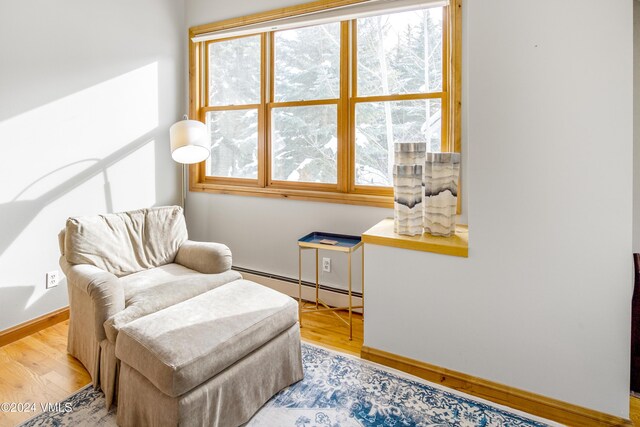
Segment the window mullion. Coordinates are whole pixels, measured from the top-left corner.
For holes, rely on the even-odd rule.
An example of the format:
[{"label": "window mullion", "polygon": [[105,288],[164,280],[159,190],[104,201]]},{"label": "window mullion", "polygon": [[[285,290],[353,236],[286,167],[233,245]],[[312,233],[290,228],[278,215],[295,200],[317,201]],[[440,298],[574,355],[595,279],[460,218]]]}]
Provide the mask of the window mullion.
[{"label": "window mullion", "polygon": [[450,16],[450,6],[446,6],[442,8],[444,16],[442,21],[443,29],[442,66],[442,92],[445,94],[442,98],[441,120],[442,124],[441,129],[441,151],[454,151],[451,143],[449,131],[450,127],[450,101],[449,97],[450,89],[450,47],[450,32],[451,28],[449,16]]},{"label": "window mullion", "polygon": [[266,101],[267,91],[267,76],[269,73],[266,63],[269,56],[268,47],[268,34],[264,33],[261,36],[261,43],[260,88],[260,101],[258,123],[258,187],[266,187],[268,173],[267,169],[268,137],[269,129],[267,117]]},{"label": "window mullion", "polygon": [[349,104],[349,37],[349,21],[340,22],[340,96],[337,111],[338,116],[337,125],[338,144],[337,161],[337,178],[338,190],[342,192],[348,192],[350,180],[350,145]]},{"label": "window mullion", "polygon": [[348,111],[348,133],[349,137],[348,154],[348,187],[347,191],[351,193],[355,192],[355,178],[356,150],[355,141],[356,135],[355,112],[355,103],[354,101],[357,96],[357,20],[349,20],[349,38],[347,41],[347,47],[349,55],[349,71],[347,75],[348,81],[347,101]]},{"label": "window mullion", "polygon": [[265,122],[264,126],[265,132],[264,138],[265,152],[262,158],[263,168],[265,171],[265,177],[264,186],[267,187],[271,186],[272,180],[271,164],[272,148],[272,137],[271,139],[272,127],[271,110],[270,105],[274,99],[274,69],[275,65],[274,58],[274,32],[269,32],[265,34],[265,53],[267,57],[264,60],[266,75],[264,76],[265,94],[263,105]]}]

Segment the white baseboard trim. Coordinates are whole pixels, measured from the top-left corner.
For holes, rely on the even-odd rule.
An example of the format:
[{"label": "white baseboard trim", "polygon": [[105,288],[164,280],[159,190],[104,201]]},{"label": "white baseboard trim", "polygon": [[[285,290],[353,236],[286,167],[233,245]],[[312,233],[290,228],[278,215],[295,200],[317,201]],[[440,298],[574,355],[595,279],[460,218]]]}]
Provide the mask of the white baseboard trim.
[{"label": "white baseboard trim", "polygon": [[[290,296],[298,300],[298,284],[293,283],[271,277],[246,272],[242,271],[241,273],[246,280],[250,280]],[[342,306],[348,306],[348,295],[324,289],[319,289],[319,296],[326,304],[333,307]],[[315,301],[315,288],[303,284],[302,289],[302,299],[308,301]],[[352,304],[355,306],[362,305],[362,298],[359,296],[352,296]],[[353,311],[360,313],[360,308]]]}]

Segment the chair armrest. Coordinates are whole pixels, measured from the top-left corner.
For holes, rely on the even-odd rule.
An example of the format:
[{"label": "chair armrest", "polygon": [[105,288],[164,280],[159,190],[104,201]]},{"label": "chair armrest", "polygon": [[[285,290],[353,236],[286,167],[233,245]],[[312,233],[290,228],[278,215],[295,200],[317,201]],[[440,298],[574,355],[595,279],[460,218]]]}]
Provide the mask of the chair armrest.
[{"label": "chair armrest", "polygon": [[93,303],[93,310],[95,333],[97,340],[100,341],[106,338],[106,336],[103,324],[108,318],[125,308],[125,300],[123,287],[120,281],[115,275],[88,264],[79,264],[75,265],[69,264],[63,255],[60,259],[60,265],[67,278],[68,285],[85,292],[89,296]]},{"label": "chair armrest", "polygon": [[232,265],[232,255],[230,249],[224,244],[209,242],[196,242],[188,240],[179,247],[175,262],[186,267],[204,274],[218,274],[230,270]]}]

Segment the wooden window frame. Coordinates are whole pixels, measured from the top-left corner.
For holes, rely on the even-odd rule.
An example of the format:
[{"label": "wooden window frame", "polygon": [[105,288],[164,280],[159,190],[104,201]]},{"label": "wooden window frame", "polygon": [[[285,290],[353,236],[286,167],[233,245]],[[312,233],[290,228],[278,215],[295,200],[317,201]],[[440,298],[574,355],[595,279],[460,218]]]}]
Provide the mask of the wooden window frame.
[{"label": "wooden window frame", "polygon": [[[201,98],[202,106],[196,116],[201,122],[206,123],[206,113],[215,111],[257,110],[258,120],[258,169],[256,178],[210,177],[206,176],[206,162],[202,162],[197,165],[197,172],[203,183],[216,185],[237,186],[252,188],[259,188],[264,187],[267,172],[264,163],[266,145],[262,137],[265,133],[265,117],[266,89],[264,83],[266,72],[266,54],[265,42],[267,34],[261,34],[239,37],[233,37],[201,42],[202,75],[203,79]],[[213,106],[209,104],[210,100],[209,93],[210,93],[209,82],[209,48],[211,44],[247,37],[255,37],[260,36],[260,56],[260,100],[258,104],[243,104],[217,105]]]},{"label": "wooden window frame", "polygon": [[[341,174],[341,170],[339,166],[343,151],[340,147],[342,137],[338,138],[337,159],[337,170],[336,183],[291,182],[293,181],[274,180],[271,173],[272,146],[271,141],[271,127],[272,109],[277,108],[330,105],[336,105],[337,127],[336,131],[339,135],[341,126],[345,126],[340,120],[343,79],[341,74],[340,85],[340,98],[332,98],[298,101],[275,102],[275,33],[280,31],[269,32],[269,45],[267,49],[269,53],[269,102],[267,107],[268,113],[267,119],[269,124],[269,130],[264,137],[268,142],[268,155],[266,162],[269,172],[267,178],[267,187],[279,190],[304,190],[334,193],[340,191]],[[343,43],[344,34],[342,29],[344,23],[340,23],[340,32],[341,42],[340,53],[341,57],[340,62],[340,74],[347,65],[343,63],[342,59]]]},{"label": "wooden window frame", "polygon": [[[340,61],[340,99],[286,102],[273,103],[274,87],[273,32],[261,34],[261,105],[252,104],[237,106],[208,106],[208,99],[208,73],[208,45],[231,38],[196,43],[191,40],[195,37],[207,33],[360,3],[364,0],[321,0],[313,2],[189,28],[189,116],[205,122],[206,112],[211,111],[249,109],[258,109],[258,179],[252,179],[206,176],[206,162],[189,166],[189,191],[282,198],[393,208],[393,188],[355,185],[355,108],[357,103],[366,102],[408,100],[440,98],[442,103],[442,150],[461,152],[460,124],[461,102],[461,0],[453,0],[443,9],[443,78],[441,92],[415,94],[357,97],[356,38],[356,21],[344,21],[340,23],[341,38]],[[280,181],[271,179],[270,133],[271,110],[276,107],[337,104],[337,133],[338,137],[337,184]],[[460,195],[457,202],[460,213]]]}]

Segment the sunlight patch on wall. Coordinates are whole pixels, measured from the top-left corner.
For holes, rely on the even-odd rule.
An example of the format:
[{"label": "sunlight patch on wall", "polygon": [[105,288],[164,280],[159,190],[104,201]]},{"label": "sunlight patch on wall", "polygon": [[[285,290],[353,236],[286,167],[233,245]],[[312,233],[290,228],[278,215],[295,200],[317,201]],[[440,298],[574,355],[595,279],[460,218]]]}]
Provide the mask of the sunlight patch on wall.
[{"label": "sunlight patch on wall", "polygon": [[[158,126],[158,64],[155,62],[25,113],[0,122],[0,139],[3,145],[3,155],[0,159],[0,178],[3,184],[0,194],[0,202],[20,201],[37,199],[66,181],[117,151],[134,142]],[[132,178],[138,176],[140,171],[134,170],[130,172]]]}]

